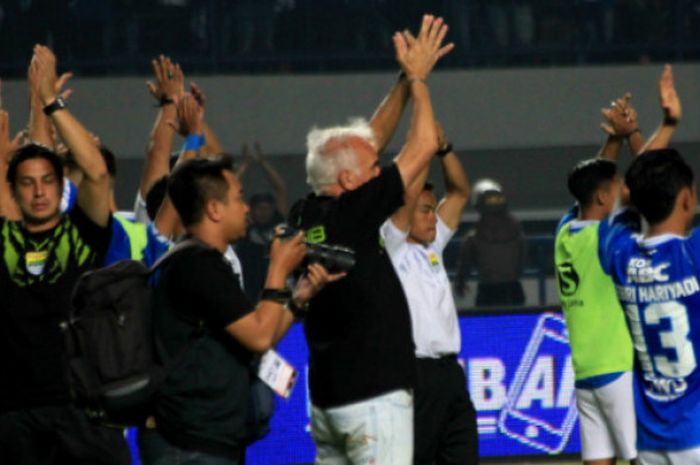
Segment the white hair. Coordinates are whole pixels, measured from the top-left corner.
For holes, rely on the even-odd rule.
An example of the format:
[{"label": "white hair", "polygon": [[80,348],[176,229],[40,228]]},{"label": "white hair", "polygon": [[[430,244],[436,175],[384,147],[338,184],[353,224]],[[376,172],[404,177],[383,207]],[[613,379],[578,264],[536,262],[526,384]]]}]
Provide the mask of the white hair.
[{"label": "white hair", "polygon": [[357,157],[354,149],[350,142],[354,139],[362,139],[375,147],[374,134],[366,119],[359,118],[350,120],[348,125],[331,127],[322,129],[315,127],[307,134],[307,151],[306,162],[307,182],[317,195],[322,194],[325,188],[336,184],[338,175],[343,170],[348,170],[358,173],[359,169]]}]

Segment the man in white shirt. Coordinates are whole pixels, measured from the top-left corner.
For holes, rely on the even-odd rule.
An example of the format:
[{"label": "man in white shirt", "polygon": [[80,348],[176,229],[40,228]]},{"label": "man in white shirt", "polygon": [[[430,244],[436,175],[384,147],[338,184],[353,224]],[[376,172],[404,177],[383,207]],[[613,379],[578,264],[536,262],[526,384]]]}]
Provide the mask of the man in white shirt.
[{"label": "man in white shirt", "polygon": [[415,181],[412,188],[405,192],[405,205],[381,226],[381,233],[387,251],[404,289],[410,310],[417,360],[417,376],[415,388],[414,427],[414,465],[478,464],[478,441],[475,410],[467,392],[464,371],[457,361],[461,341],[456,310],[449,280],[443,262],[442,253],[457,228],[469,195],[469,183],[465,172],[458,158],[440,130],[440,149],[437,153],[443,170],[446,194],[438,203],[431,184],[426,184],[427,170],[423,173],[423,182]]}]

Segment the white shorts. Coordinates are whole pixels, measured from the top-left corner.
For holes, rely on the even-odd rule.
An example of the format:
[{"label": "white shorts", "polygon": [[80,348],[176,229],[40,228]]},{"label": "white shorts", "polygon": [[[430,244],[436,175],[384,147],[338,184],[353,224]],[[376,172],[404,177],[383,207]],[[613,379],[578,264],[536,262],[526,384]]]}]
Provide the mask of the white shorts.
[{"label": "white shorts", "polygon": [[640,465],[700,465],[700,447],[674,451],[639,451],[639,461]]},{"label": "white shorts", "polygon": [[579,413],[581,438],[582,460],[588,460],[615,458],[629,460],[637,457],[636,442],[636,423],[632,385],[632,372],[626,372],[616,380],[600,388],[594,389],[576,389],[577,408]]}]

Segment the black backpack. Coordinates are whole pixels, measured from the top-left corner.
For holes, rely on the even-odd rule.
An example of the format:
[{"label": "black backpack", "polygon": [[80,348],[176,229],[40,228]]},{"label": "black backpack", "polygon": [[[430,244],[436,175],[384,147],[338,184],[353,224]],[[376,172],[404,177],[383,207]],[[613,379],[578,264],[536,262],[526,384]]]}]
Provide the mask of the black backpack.
[{"label": "black backpack", "polygon": [[197,245],[196,240],[185,240],[174,247],[160,258],[150,269],[140,261],[124,260],[107,267],[87,272],[80,277],[73,291],[71,313],[68,321],[63,324],[68,358],[68,378],[74,400],[77,406],[83,409],[90,418],[104,425],[123,426],[142,425],[151,411],[150,406],[151,400],[169,372],[177,365],[184,355],[200,338],[194,339],[175,356],[164,364],[158,362],[155,351],[158,340],[152,329],[152,300],[151,277],[156,270],[176,253],[186,248]]},{"label": "black backpack", "polygon": [[[191,348],[206,337],[206,330],[202,330],[201,336],[193,339],[172,357],[161,363],[156,352],[166,353],[152,327],[152,287],[151,278],[158,268],[178,252],[191,246],[204,246],[194,238],[179,243],[165,254],[149,269],[141,261],[124,260],[107,267],[87,272],[80,277],[73,291],[72,308],[69,320],[63,324],[68,358],[68,378],[75,404],[84,410],[89,418],[103,425],[121,427],[143,425],[147,417],[152,414],[151,401],[168,374],[179,365]],[[270,430],[270,421],[274,411],[274,392],[255,375],[257,364],[251,365],[251,380],[248,410],[245,423],[245,443],[250,444],[267,435]]]}]

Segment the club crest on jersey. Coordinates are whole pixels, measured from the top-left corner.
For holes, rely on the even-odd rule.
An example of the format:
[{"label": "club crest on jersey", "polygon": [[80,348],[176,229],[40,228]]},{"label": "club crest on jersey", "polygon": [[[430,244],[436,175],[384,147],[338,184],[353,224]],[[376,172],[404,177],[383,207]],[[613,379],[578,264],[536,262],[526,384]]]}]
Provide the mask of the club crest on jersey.
[{"label": "club crest on jersey", "polygon": [[43,273],[48,256],[48,251],[33,251],[31,252],[26,252],[25,259],[27,271],[31,274],[35,276],[39,276]]}]

